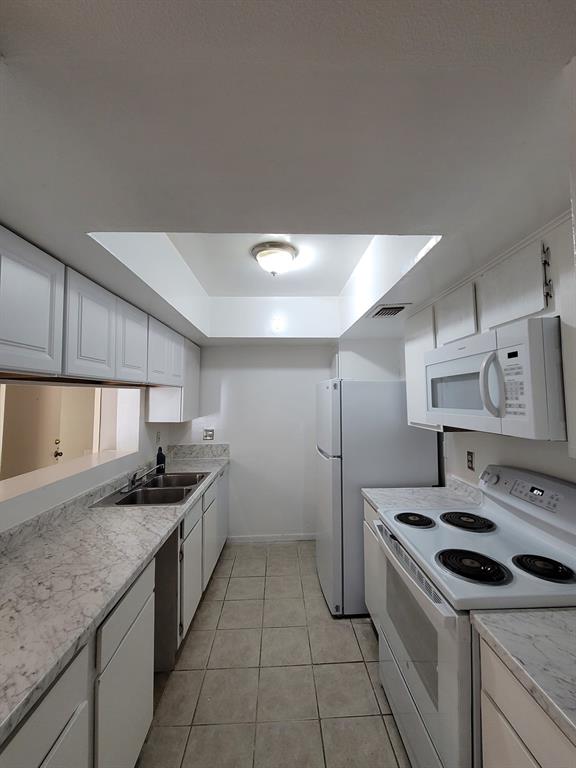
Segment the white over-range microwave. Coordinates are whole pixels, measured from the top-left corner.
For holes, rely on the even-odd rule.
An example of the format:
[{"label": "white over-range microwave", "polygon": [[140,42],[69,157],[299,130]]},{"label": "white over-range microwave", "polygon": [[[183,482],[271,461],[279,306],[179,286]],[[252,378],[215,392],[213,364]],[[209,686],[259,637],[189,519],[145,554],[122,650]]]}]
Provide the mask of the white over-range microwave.
[{"label": "white over-range microwave", "polygon": [[566,430],[559,317],[537,317],[523,320],[449,344],[426,353],[425,364],[427,391],[427,422],[443,426],[489,432],[541,440],[566,440]]}]

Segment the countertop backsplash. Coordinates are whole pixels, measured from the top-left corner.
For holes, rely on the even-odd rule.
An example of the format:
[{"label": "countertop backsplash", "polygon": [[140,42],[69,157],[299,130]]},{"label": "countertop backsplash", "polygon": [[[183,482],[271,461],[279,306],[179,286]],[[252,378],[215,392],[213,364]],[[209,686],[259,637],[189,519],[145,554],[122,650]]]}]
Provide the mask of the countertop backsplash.
[{"label": "countertop backsplash", "polygon": [[166,455],[168,460],[197,459],[229,458],[230,454],[230,447],[228,443],[218,443],[208,441],[204,442],[175,445],[168,445]]}]

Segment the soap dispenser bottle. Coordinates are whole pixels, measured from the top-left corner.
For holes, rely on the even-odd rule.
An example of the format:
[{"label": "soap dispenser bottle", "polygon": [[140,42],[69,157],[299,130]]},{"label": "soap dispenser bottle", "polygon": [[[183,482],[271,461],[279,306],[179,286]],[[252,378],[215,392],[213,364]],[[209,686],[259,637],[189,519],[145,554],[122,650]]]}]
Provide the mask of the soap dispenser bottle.
[{"label": "soap dispenser bottle", "polygon": [[159,446],[156,458],[156,474],[163,474],[165,471],[166,459],[165,455],[162,450]]}]

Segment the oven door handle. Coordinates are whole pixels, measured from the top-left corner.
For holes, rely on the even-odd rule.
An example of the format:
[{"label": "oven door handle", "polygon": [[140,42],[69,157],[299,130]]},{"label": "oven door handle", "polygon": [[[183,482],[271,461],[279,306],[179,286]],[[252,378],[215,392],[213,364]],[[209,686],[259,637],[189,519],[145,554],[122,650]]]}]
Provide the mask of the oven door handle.
[{"label": "oven door handle", "polygon": [[[384,536],[384,525],[378,520],[374,520],[373,525],[378,539],[381,546],[395,567],[406,575],[408,579],[410,589],[421,602],[423,602],[436,613],[443,628],[452,629],[455,625],[457,615],[450,606],[445,603],[443,599],[441,603],[434,602],[428,594],[420,586],[407,571],[404,565],[393,550],[389,545]],[[401,547],[399,541],[397,546]]]},{"label": "oven door handle", "polygon": [[[485,409],[493,416],[499,418],[501,417],[501,406],[503,402],[503,393],[504,389],[503,382],[499,367],[497,364],[497,353],[493,351],[486,355],[481,364],[479,374],[479,378],[480,398]],[[495,363],[498,382],[500,401],[500,405],[497,405],[492,401],[489,390],[489,382],[488,380],[490,368]]]}]

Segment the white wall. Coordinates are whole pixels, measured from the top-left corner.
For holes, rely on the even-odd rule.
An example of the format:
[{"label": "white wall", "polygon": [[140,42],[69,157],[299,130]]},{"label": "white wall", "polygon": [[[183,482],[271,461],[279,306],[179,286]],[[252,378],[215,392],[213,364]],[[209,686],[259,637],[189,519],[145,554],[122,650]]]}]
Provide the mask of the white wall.
[{"label": "white wall", "polygon": [[178,441],[201,440],[203,427],[215,427],[217,442],[230,442],[231,457],[230,474],[230,536],[241,537],[311,535],[315,530],[315,383],[331,376],[331,366],[334,349],[329,345],[295,345],[279,343],[270,344],[203,347],[202,356],[200,418],[193,422],[192,431],[178,436]]},{"label": "white wall", "polygon": [[404,344],[403,339],[378,338],[370,339],[341,339],[339,343],[338,360],[338,377],[348,379],[371,380],[382,381],[399,380],[404,378]]}]

